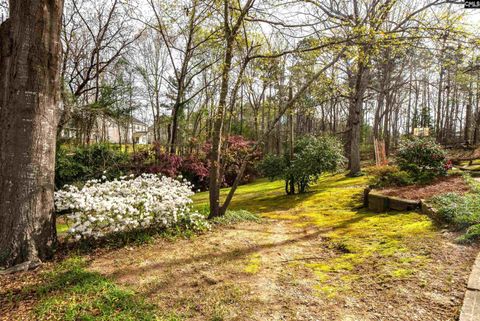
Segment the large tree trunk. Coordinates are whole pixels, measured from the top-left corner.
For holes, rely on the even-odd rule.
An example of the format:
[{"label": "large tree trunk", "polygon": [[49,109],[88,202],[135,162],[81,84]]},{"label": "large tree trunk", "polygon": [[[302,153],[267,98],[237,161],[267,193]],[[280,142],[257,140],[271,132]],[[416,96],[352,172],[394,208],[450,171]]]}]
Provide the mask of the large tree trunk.
[{"label": "large tree trunk", "polygon": [[59,86],[60,31],[63,0],[18,0],[10,2],[10,18],[0,26],[0,260],[0,267],[9,267],[20,264],[26,268],[36,266],[42,260],[50,257],[56,240],[54,217],[54,166],[55,160],[56,116],[57,106],[60,101]]}]

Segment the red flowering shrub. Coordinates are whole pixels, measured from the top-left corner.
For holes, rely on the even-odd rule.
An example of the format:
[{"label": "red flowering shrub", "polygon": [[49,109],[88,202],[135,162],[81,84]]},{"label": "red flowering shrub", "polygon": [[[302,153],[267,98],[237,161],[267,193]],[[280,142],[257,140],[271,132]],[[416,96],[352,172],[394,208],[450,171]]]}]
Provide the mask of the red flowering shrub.
[{"label": "red flowering shrub", "polygon": [[[226,186],[231,186],[235,180],[239,172],[242,163],[244,159],[248,154],[253,146],[255,142],[246,140],[243,136],[229,136],[226,142],[226,148],[223,161],[224,165],[224,176],[223,181]],[[240,183],[245,184],[253,181],[258,175],[255,164],[261,157],[260,151],[258,152],[249,160],[244,174]]]},{"label": "red flowering shrub", "polygon": [[164,150],[160,144],[155,143],[153,147],[149,150],[138,151],[131,156],[131,171],[137,175],[140,175],[144,173],[161,174],[166,176],[176,178],[180,173],[180,167],[182,166],[183,160],[180,156],[168,153]]},{"label": "red flowering shrub", "polygon": [[[208,190],[210,164],[209,166],[208,155],[211,149],[211,144],[207,142],[204,145],[200,153],[183,157],[173,154],[168,153],[160,144],[156,143],[150,151],[143,151],[135,153],[132,157],[132,171],[138,175],[145,173],[159,173],[171,177],[176,177],[181,174],[194,185],[196,189],[204,190]],[[231,186],[236,178],[240,169],[243,160],[248,154],[254,143],[245,139],[241,136],[230,136],[227,140],[225,146],[224,156],[222,160],[223,164],[223,175],[222,182],[224,186]],[[241,182],[243,184],[253,181],[257,176],[257,172],[255,168],[255,162],[261,157],[259,152],[250,159]]]},{"label": "red flowering shrub", "polygon": [[182,175],[195,186],[195,188],[202,190],[206,190],[208,187],[209,167],[208,163],[205,158],[201,160],[198,156],[190,155],[184,159],[181,168]]},{"label": "red flowering shrub", "polygon": [[162,174],[169,177],[177,177],[180,173],[180,168],[182,165],[183,160],[180,156],[168,153],[163,152],[156,154],[155,164],[149,167],[148,173]]}]

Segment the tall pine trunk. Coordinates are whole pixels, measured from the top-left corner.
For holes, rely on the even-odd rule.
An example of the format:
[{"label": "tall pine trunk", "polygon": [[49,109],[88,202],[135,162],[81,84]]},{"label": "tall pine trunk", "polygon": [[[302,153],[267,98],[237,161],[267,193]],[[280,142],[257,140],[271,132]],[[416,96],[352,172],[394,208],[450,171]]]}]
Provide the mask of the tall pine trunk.
[{"label": "tall pine trunk", "polygon": [[10,18],[0,26],[0,267],[9,267],[21,264],[25,268],[33,267],[51,256],[56,239],[54,216],[54,180],[55,146],[57,119],[56,111],[60,100],[59,90],[60,35],[63,0],[18,0],[10,2]]}]

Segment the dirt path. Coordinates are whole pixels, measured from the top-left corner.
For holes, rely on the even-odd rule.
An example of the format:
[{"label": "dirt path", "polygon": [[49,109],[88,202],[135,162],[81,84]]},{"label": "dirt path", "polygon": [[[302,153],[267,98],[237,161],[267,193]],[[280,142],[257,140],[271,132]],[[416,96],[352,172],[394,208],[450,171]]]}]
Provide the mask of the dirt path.
[{"label": "dirt path", "polygon": [[[322,276],[310,265],[344,255],[343,249],[335,248],[324,234],[329,231],[313,227],[299,227],[287,220],[267,220],[262,223],[245,223],[211,232],[191,240],[180,240],[172,242],[161,240],[140,248],[130,248],[108,253],[94,259],[90,268],[112,277],[122,284],[134,289],[154,302],[169,320],[394,320],[454,320],[462,301],[464,284],[468,273],[461,264],[465,249],[449,242],[441,243],[437,242],[431,258],[437,260],[435,270],[420,271],[414,278],[397,279],[379,278],[374,272],[382,263],[375,257],[360,266],[362,277],[351,282],[349,290],[332,295],[321,286]],[[434,244],[424,244],[428,248]]]},{"label": "dirt path", "polygon": [[[294,297],[304,292],[290,289],[289,279],[293,272],[287,268],[302,251],[303,247],[315,246],[310,242],[321,242],[321,237],[317,230],[294,227],[286,221],[267,220],[263,224],[245,223],[233,227],[225,228],[198,237],[193,240],[180,240],[172,243],[161,239],[140,252],[135,249],[125,249],[96,258],[92,264],[92,269],[108,275],[149,297],[165,311],[166,315],[175,314],[189,320],[227,319],[231,320],[292,320],[292,313],[297,314],[293,308],[300,300]],[[311,317],[301,319],[309,320],[315,318]]]}]

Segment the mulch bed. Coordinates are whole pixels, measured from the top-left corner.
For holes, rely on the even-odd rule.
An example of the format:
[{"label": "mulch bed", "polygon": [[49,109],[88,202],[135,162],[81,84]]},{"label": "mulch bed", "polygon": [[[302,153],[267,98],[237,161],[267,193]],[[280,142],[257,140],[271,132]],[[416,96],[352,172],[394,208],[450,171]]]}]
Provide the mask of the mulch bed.
[{"label": "mulch bed", "polygon": [[470,188],[466,181],[460,176],[448,176],[435,180],[432,184],[426,185],[414,185],[399,187],[394,187],[383,189],[380,192],[384,195],[397,197],[405,199],[414,200],[428,199],[435,196],[451,192],[462,194],[469,192]]}]

